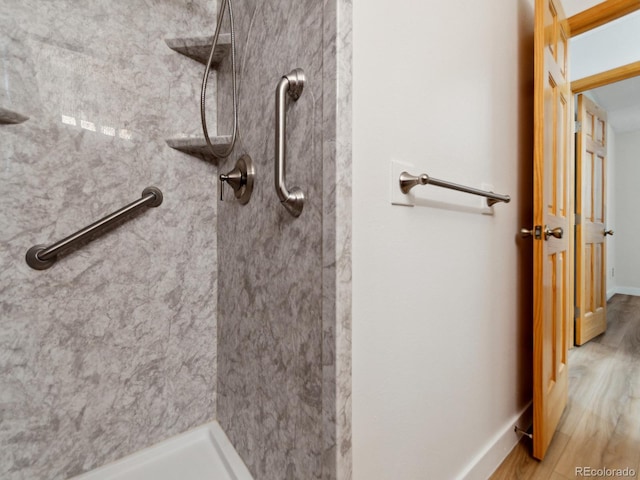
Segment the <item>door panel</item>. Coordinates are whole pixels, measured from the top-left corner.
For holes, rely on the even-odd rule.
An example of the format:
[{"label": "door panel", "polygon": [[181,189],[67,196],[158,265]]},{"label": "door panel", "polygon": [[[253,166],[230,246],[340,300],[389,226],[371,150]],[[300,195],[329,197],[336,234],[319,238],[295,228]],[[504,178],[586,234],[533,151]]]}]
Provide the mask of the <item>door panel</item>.
[{"label": "door panel", "polygon": [[539,459],[543,459],[567,401],[568,391],[568,378],[567,357],[573,305],[573,250],[571,230],[573,219],[573,172],[571,159],[570,122],[572,117],[571,96],[567,70],[569,29],[561,5],[557,0],[536,0],[535,27],[535,109],[534,152],[534,224],[550,231],[555,230],[558,237],[544,234],[534,240],[534,408],[533,455]]},{"label": "door panel", "polygon": [[606,112],[585,96],[578,95],[578,120],[583,127],[576,137],[576,174],[579,194],[576,200],[576,212],[578,220],[576,227],[576,317],[575,342],[579,346],[606,331],[606,270],[605,217],[606,207],[605,203],[607,143],[606,126]]}]

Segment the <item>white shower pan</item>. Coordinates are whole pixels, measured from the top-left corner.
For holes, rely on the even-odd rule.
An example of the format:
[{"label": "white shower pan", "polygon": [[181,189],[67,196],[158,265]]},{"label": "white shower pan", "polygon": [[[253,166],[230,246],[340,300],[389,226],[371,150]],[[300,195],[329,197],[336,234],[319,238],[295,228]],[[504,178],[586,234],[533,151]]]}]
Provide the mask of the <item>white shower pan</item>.
[{"label": "white shower pan", "polygon": [[117,461],[76,477],[72,480],[243,480],[254,480],[218,423],[212,422],[169,439]]}]

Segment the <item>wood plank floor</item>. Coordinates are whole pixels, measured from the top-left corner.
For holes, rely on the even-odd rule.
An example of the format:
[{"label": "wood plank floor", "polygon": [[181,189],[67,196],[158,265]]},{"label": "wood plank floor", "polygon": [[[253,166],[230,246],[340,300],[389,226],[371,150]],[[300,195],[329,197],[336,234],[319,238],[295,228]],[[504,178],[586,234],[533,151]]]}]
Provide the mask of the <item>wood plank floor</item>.
[{"label": "wood plank floor", "polygon": [[584,478],[575,471],[577,467],[620,469],[628,468],[635,470],[635,476],[625,477],[596,477],[601,478],[626,478],[639,479],[640,461],[640,297],[616,295],[608,302],[607,321],[607,332],[582,346],[571,350],[569,356],[569,400],[544,461],[540,462],[531,457],[531,441],[526,437],[518,444],[492,476],[491,479],[507,480],[532,479],[556,480]]}]

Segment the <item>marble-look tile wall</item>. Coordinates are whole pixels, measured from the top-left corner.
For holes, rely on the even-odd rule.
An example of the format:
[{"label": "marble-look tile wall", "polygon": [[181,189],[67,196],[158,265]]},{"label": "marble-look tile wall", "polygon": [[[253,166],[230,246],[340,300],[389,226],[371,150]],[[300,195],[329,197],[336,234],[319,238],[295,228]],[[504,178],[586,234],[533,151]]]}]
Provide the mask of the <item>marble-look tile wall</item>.
[{"label": "marble-look tile wall", "polygon": [[323,104],[324,129],[323,134],[323,343],[323,399],[325,430],[323,476],[325,480],[350,480],[352,476],[351,421],[351,282],[352,278],[351,259],[351,222],[352,107],[352,0],[324,0],[324,28],[323,71],[324,75]]},{"label": "marble-look tile wall", "polygon": [[[201,65],[166,48],[165,36],[210,34],[215,20],[215,1],[95,0],[87,3],[67,0],[0,0],[0,107],[30,117],[23,124],[0,124],[0,479],[66,479],[215,418],[217,261],[216,252],[216,166],[167,148],[164,139],[176,133],[197,131]],[[64,258],[46,271],[31,270],[24,261],[25,251],[34,244],[56,241],[139,197],[147,185],[157,185],[165,194],[163,203]]]},{"label": "marble-look tile wall", "polygon": [[[247,206],[237,204],[230,193],[219,208],[218,231],[219,289],[218,340],[218,419],[256,479],[319,479],[350,478],[350,178],[350,2],[341,0],[316,1],[234,0],[238,44],[240,136],[233,157],[222,164],[221,171],[230,170],[238,156],[248,153],[256,163],[257,179],[253,197]],[[281,77],[297,67],[305,70],[307,81],[299,101],[287,101],[287,186],[300,186],[306,197],[303,213],[295,219],[282,207],[274,189],[274,120],[275,88]],[[221,133],[228,132],[231,118],[229,62],[225,62],[218,78],[218,121]]]}]

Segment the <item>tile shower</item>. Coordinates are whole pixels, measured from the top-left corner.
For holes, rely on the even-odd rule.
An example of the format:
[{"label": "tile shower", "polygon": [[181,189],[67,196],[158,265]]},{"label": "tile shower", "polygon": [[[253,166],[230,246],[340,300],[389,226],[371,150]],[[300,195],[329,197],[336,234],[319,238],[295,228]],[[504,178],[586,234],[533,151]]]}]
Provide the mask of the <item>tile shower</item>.
[{"label": "tile shower", "polygon": [[[181,133],[200,133],[198,103],[202,65],[167,48],[165,38],[212,34],[217,3],[139,0],[79,3],[70,1],[0,0],[0,108],[29,118],[16,124],[0,124],[0,478],[68,478],[112,461],[216,418],[255,478],[350,478],[349,211],[349,109],[349,1],[301,2],[234,0],[238,38],[240,137],[232,158],[219,163],[170,149],[164,140]],[[47,271],[34,271],[24,263],[24,251],[35,243],[51,243],[134,199],[148,185],[158,185],[164,194],[164,203],[64,258]],[[306,191],[305,213],[295,220],[281,207],[273,189],[274,88],[282,75],[297,67],[304,68],[308,79],[303,96],[289,110],[288,177]],[[256,187],[249,205],[240,206],[227,189],[221,203],[216,178],[245,153],[252,155],[257,171]],[[230,131],[229,63],[224,61],[209,87],[209,131]]]}]

